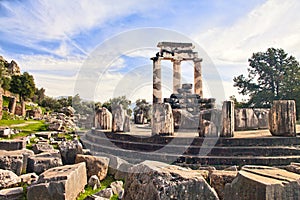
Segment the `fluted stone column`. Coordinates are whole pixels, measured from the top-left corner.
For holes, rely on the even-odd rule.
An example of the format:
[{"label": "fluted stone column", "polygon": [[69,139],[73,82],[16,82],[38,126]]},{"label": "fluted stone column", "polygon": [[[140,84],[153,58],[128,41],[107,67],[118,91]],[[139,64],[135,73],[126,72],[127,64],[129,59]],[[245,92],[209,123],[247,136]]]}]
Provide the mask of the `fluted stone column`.
[{"label": "fluted stone column", "polygon": [[296,104],[294,100],[276,100],[278,101],[273,101],[273,105],[269,113],[269,129],[272,135],[275,136],[296,136]]},{"label": "fluted stone column", "polygon": [[222,111],[222,124],[221,137],[233,137],[234,135],[234,102],[232,101],[225,101],[223,102]]},{"label": "fluted stone column", "polygon": [[194,59],[194,93],[200,95],[203,99],[202,79],[202,74],[201,65],[202,59]]},{"label": "fluted stone column", "polygon": [[153,104],[160,103],[162,103],[162,94],[161,77],[161,62],[159,58],[158,57],[154,57],[153,59],[152,57],[153,63]]},{"label": "fluted stone column", "polygon": [[178,93],[177,89],[181,88],[181,60],[172,60],[173,64],[173,93],[176,94]]}]

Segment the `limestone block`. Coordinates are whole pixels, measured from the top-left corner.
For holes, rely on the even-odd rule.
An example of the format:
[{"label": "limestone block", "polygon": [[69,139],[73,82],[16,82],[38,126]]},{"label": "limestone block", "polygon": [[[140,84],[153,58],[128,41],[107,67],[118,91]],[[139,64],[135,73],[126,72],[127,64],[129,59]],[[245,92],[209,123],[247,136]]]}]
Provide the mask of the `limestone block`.
[{"label": "limestone block", "polygon": [[235,121],[234,119],[235,130],[239,131],[244,130],[251,130],[258,129],[259,125],[259,122],[257,116],[252,108],[238,108],[234,110]]},{"label": "limestone block", "polygon": [[136,165],[132,167],[127,179],[125,182],[125,192],[123,198],[124,200],[141,199],[152,199],[154,200],[165,199],[219,199],[215,191],[208,184],[199,172],[189,169],[183,168],[178,166],[174,166],[163,163],[151,161],[144,161],[143,163]]},{"label": "limestone block", "polygon": [[94,191],[95,189],[96,191],[96,189],[101,187],[101,184],[99,179],[98,176],[94,175],[93,175],[89,178],[88,182],[88,186],[92,187]]},{"label": "limestone block", "polygon": [[21,179],[21,183],[26,183],[24,184],[30,185],[34,182],[38,180],[38,175],[35,173],[26,173],[28,174],[24,174],[18,177]]},{"label": "limestone block", "polygon": [[234,102],[232,101],[225,101],[223,102],[222,111],[222,127],[220,135],[222,137],[233,137],[234,129]]},{"label": "limestone block", "polygon": [[10,200],[18,200],[23,199],[23,188],[21,187],[14,187],[16,188],[12,188],[4,189],[0,190],[0,199],[7,200],[5,199]]},{"label": "limestone block", "polygon": [[220,199],[224,199],[224,190],[225,186],[227,183],[231,183],[235,177],[236,177],[238,172],[236,171],[215,170],[214,170],[210,175],[209,177],[210,181],[210,185],[215,189]]},{"label": "limestone block", "polygon": [[52,151],[54,150],[53,146],[45,142],[43,142],[41,143],[33,144],[32,147],[32,149],[35,154],[39,154],[39,153]]},{"label": "limestone block", "polygon": [[24,150],[9,151],[5,151],[1,150],[0,153],[0,167],[1,169],[10,170],[19,175],[23,172],[26,171],[27,162],[28,156],[35,154],[32,151],[24,149]]},{"label": "limestone block", "polygon": [[111,130],[112,128],[112,115],[108,109],[104,107],[99,109],[98,109],[95,115],[95,127],[104,130]]},{"label": "limestone block", "polygon": [[281,169],[271,167],[261,166],[244,166],[240,172],[239,170],[237,177],[231,182],[233,183],[225,185],[225,190],[224,199],[238,200],[243,199],[243,200],[264,199],[299,199],[300,195],[300,175]]},{"label": "limestone block", "polygon": [[199,137],[218,137],[220,133],[221,125],[221,111],[216,109],[211,109],[209,110],[202,111],[200,112],[199,123],[199,127],[198,129],[199,133]]},{"label": "limestone block", "polygon": [[66,141],[62,142],[59,146],[59,150],[61,154],[62,160],[64,165],[69,164],[73,164],[75,163],[76,155],[79,154],[83,154],[82,145],[78,140],[75,140],[71,141]]},{"label": "limestone block", "polygon": [[50,169],[41,174],[37,182],[28,187],[27,198],[29,200],[39,200],[43,199],[48,200],[75,200],[79,193],[83,191],[86,184],[87,184],[86,167],[85,163],[81,163],[73,165],[67,165]]},{"label": "limestone block", "polygon": [[87,173],[87,177],[89,178],[94,175],[97,175],[100,180],[100,181],[104,179],[105,179],[106,175],[107,175],[109,162],[109,158],[105,157],[94,156],[88,155],[82,155],[78,154],[76,157],[75,163],[85,162],[86,163]]},{"label": "limestone block", "polygon": [[17,150],[25,149],[26,147],[26,141],[24,140],[14,139],[16,140],[0,140],[0,150],[12,151]]},{"label": "limestone block", "polygon": [[270,111],[269,116],[269,129],[272,135],[275,136],[296,136],[296,108],[295,101],[293,100],[281,100],[277,101],[273,101],[273,105]]},{"label": "limestone block", "polygon": [[49,169],[52,168],[60,166],[62,166],[62,161],[61,157],[59,153],[55,151],[51,152],[46,152],[31,156],[29,156],[28,160],[27,169],[27,173],[29,173],[33,172],[37,174],[40,174]]},{"label": "limestone block", "polygon": [[154,104],[153,107],[152,127],[152,135],[157,135],[155,134],[162,135],[174,135],[174,124],[173,115],[171,107],[169,103],[160,103],[158,104]]},{"label": "limestone block", "polygon": [[258,129],[268,129],[269,125],[269,110],[271,109],[261,109],[255,108],[253,109],[256,116],[258,120]]},{"label": "limestone block", "polygon": [[102,190],[99,192],[93,195],[97,196],[95,197],[100,197],[104,198],[109,199],[113,196],[113,193],[112,188],[107,188],[103,190]]},{"label": "limestone block", "polygon": [[0,189],[11,187],[18,184],[21,181],[19,177],[14,173],[12,171],[0,169]]},{"label": "limestone block", "polygon": [[121,181],[115,181],[111,183],[110,186],[112,188],[113,194],[119,195],[118,196],[121,200],[123,198],[120,198],[123,194],[124,192],[123,186],[123,182]]}]

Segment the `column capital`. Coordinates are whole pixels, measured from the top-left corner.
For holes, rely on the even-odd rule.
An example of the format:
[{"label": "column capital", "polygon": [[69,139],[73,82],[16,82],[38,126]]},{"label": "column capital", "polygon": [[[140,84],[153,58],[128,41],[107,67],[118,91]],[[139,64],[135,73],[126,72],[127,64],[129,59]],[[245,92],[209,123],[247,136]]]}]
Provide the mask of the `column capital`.
[{"label": "column capital", "polygon": [[171,62],[180,64],[182,60],[183,59],[172,59]]}]

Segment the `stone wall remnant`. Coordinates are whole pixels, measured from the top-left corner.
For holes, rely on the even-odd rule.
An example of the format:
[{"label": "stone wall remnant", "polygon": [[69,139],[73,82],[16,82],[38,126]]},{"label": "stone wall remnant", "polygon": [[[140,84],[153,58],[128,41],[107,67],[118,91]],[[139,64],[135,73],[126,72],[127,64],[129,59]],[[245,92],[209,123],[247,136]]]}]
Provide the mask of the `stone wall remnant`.
[{"label": "stone wall remnant", "polygon": [[108,109],[104,107],[97,109],[95,116],[95,128],[101,129],[104,130],[112,130],[112,115]]},{"label": "stone wall remnant", "polygon": [[162,103],[158,104],[154,104],[153,107],[152,126],[152,135],[174,135],[173,115],[172,110],[170,104],[166,103]]}]

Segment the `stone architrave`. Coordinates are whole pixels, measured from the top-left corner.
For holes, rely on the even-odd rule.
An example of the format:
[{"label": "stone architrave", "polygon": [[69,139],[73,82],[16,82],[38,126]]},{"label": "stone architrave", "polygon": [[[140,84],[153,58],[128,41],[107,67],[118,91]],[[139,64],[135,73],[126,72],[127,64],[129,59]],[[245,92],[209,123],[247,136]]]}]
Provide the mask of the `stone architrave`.
[{"label": "stone architrave", "polygon": [[67,165],[49,169],[40,175],[37,182],[28,187],[27,198],[29,200],[53,199],[58,200],[72,200],[76,199],[79,194],[83,191],[86,184],[87,184],[86,165],[84,162],[78,164],[72,165]]},{"label": "stone architrave", "polygon": [[112,128],[112,115],[108,109],[104,107],[97,110],[97,111],[95,115],[95,128],[98,128],[104,130],[111,130]]},{"label": "stone architrave", "polygon": [[194,93],[200,95],[200,97],[203,97],[202,80],[202,76],[201,63],[202,59],[197,58],[195,59],[194,60]]},{"label": "stone architrave", "polygon": [[0,121],[2,119],[2,115],[3,105],[3,97],[1,91],[0,94]]},{"label": "stone architrave", "polygon": [[300,185],[299,181],[300,179],[300,175],[277,168],[262,166],[245,166],[238,173],[237,177],[233,180],[231,184],[225,184],[225,190],[224,199],[238,200],[243,199],[243,200],[264,199],[299,199],[300,195]]},{"label": "stone architrave", "polygon": [[295,101],[293,100],[279,100],[277,101],[273,101],[273,105],[269,113],[269,129],[272,135],[275,136],[296,136],[296,108]]},{"label": "stone architrave", "polygon": [[225,101],[223,102],[222,111],[222,127],[220,135],[222,137],[233,137],[234,133],[234,102],[232,101]]},{"label": "stone architrave", "polygon": [[153,107],[152,126],[152,135],[174,135],[174,121],[172,111],[172,109],[169,103],[162,103],[158,104],[154,104]]},{"label": "stone architrave", "polygon": [[129,119],[125,119],[128,117],[125,110],[123,109],[121,105],[114,105],[112,109],[112,120],[113,118],[112,125],[112,132],[128,132],[126,131],[130,130],[129,126]]},{"label": "stone architrave", "polygon": [[136,165],[132,167],[127,178],[125,182],[125,191],[124,195],[122,199],[126,200],[139,199],[159,200],[160,199],[164,200],[169,199],[202,199],[217,200],[219,199],[214,189],[210,187],[203,177],[199,171],[195,170],[188,169],[173,165],[152,161],[145,161],[140,164]]},{"label": "stone architrave", "polygon": [[17,99],[15,97],[11,97],[9,101],[9,103],[8,108],[10,113],[15,114],[16,105],[17,103]]}]

